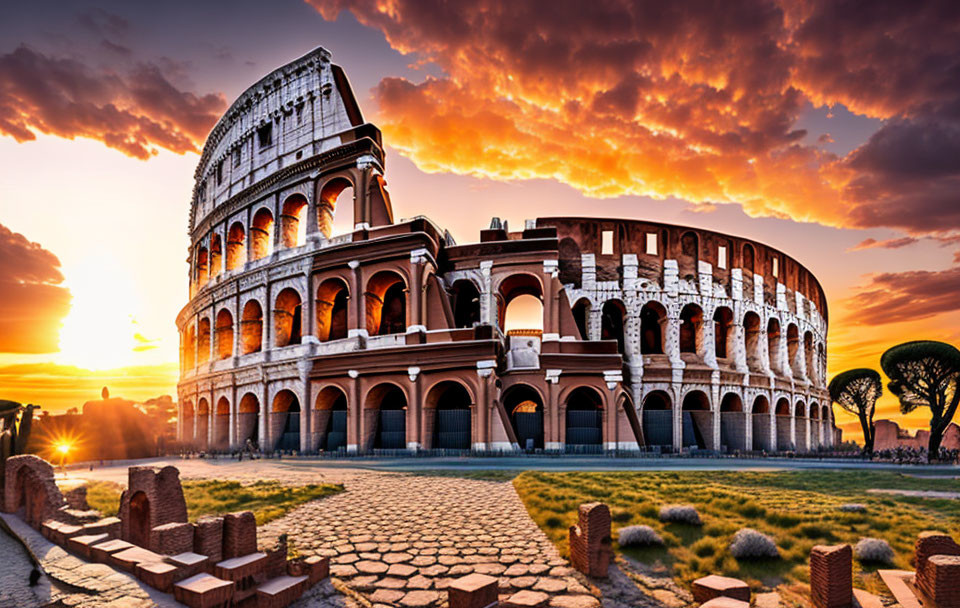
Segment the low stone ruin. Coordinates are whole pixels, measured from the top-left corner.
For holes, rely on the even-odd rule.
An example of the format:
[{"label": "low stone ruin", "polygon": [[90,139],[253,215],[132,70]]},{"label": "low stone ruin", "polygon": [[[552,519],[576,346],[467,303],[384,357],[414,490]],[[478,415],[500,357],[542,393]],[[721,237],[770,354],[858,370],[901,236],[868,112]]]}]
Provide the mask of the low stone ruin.
[{"label": "low stone ruin", "polygon": [[612,556],[611,541],[611,514],[608,506],[602,503],[586,503],[579,506],[577,525],[570,527],[569,532],[570,560],[574,568],[589,576],[605,578],[607,573]]},{"label": "low stone ruin", "polygon": [[87,510],[85,493],[72,492],[68,502],[55,485],[52,465],[34,455],[8,458],[2,504],[4,512],[17,514],[51,541],[88,560],[102,562],[135,575],[143,582],[163,592],[172,593],[178,601],[195,608],[240,605],[253,608],[278,608],[289,605],[315,584],[329,576],[329,559],[318,557],[287,559],[287,538],[283,535],[274,547],[259,551],[257,544],[257,530],[254,515],[250,511],[203,518],[194,523],[189,522],[178,470],[174,467],[130,467],[128,485],[120,498],[119,518],[101,518],[99,512]]},{"label": "low stone ruin", "polygon": [[852,550],[851,545],[837,545],[833,546],[817,545],[810,552],[810,562],[811,600],[816,608],[849,608],[853,605]]}]

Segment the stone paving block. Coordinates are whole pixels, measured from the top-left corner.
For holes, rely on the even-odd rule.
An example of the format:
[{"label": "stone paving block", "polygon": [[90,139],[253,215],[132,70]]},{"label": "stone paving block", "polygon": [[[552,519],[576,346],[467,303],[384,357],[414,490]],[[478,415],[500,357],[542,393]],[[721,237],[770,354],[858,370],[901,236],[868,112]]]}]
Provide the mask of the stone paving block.
[{"label": "stone paving block", "polygon": [[172,591],[173,584],[184,578],[177,575],[181,572],[175,565],[164,562],[150,562],[148,563],[140,563],[136,565],[135,571],[137,578],[150,586],[163,592],[168,593]]},{"label": "stone paving block", "polygon": [[91,556],[93,560],[102,563],[110,563],[110,556],[114,553],[135,547],[132,543],[118,539],[114,539],[91,546],[90,549]]},{"label": "stone paving block", "polygon": [[743,601],[735,598],[724,596],[718,596],[701,604],[701,608],[750,608],[749,602]]},{"label": "stone paving block", "polygon": [[284,575],[269,580],[256,588],[257,608],[284,608],[301,596],[306,589],[308,578],[304,576],[293,577]]},{"label": "stone paving block", "polygon": [[67,543],[67,548],[74,553],[87,559],[91,559],[91,547],[96,544],[110,540],[108,533],[101,533],[97,534],[91,534],[71,537]]},{"label": "stone paving block", "polygon": [[234,596],[234,582],[219,579],[206,573],[202,573],[186,579],[174,585],[174,597],[191,608],[219,608],[229,606]]},{"label": "stone paving block", "polygon": [[542,592],[527,590],[522,590],[510,596],[500,604],[505,608],[539,608],[546,605],[551,596]]},{"label": "stone paving block", "polygon": [[711,575],[695,580],[692,585],[694,600],[699,603],[704,603],[716,597],[728,597],[750,603],[750,588],[746,583],[738,579],[715,575]]},{"label": "stone paving block", "polygon": [[134,546],[130,548],[113,553],[109,555],[109,564],[131,573],[135,573],[136,564],[154,562],[159,562],[163,560],[163,556],[143,548]]}]

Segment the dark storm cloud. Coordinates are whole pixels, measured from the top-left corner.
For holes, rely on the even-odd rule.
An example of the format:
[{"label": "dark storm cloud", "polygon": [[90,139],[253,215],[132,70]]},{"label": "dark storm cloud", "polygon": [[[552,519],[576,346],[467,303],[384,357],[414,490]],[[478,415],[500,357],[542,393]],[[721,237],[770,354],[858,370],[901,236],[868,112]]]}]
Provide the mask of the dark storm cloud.
[{"label": "dark storm cloud", "polygon": [[960,290],[960,265],[946,270],[936,271],[911,271],[870,275],[869,283],[847,302],[849,309],[857,311],[844,320],[851,323],[869,325],[880,325],[905,321],[913,321],[960,310],[960,298],[956,298]]},{"label": "dark storm cloud", "polygon": [[0,352],[12,353],[44,353],[57,351],[60,323],[69,310],[70,294],[68,290],[59,286],[63,279],[58,258],[52,253],[18,233],[14,233],[5,226],[0,225],[0,294]]}]

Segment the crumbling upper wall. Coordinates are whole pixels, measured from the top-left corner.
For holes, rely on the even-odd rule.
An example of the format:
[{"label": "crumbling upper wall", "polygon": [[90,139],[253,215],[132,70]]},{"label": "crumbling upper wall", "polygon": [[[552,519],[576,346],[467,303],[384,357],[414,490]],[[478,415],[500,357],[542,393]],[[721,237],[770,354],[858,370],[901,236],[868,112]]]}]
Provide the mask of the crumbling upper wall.
[{"label": "crumbling upper wall", "polygon": [[35,455],[21,455],[8,458],[5,464],[4,511],[12,514],[23,508],[26,522],[37,528],[43,521],[50,518],[67,504],[55,482],[53,467],[46,461]]},{"label": "crumbling upper wall", "polygon": [[131,499],[140,492],[145,495],[149,505],[148,513],[149,517],[147,528],[152,529],[163,524],[187,522],[187,510],[177,467],[167,466],[160,469],[147,466],[135,466],[128,469],[128,488],[122,493],[119,514],[122,523],[121,530],[121,537],[128,540],[131,536]]}]

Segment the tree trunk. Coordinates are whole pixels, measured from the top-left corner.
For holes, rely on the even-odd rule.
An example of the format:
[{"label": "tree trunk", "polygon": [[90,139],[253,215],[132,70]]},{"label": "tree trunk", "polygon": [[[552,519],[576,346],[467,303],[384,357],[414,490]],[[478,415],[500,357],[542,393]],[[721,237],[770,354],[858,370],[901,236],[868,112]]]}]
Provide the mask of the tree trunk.
[{"label": "tree trunk", "polygon": [[932,462],[937,460],[939,455],[939,451],[946,425],[931,425],[928,447],[928,462]]},{"label": "tree trunk", "polygon": [[859,412],[858,415],[864,436],[864,443],[863,454],[867,456],[872,456],[874,446],[875,430],[872,424],[868,421],[866,416],[863,412]]}]

